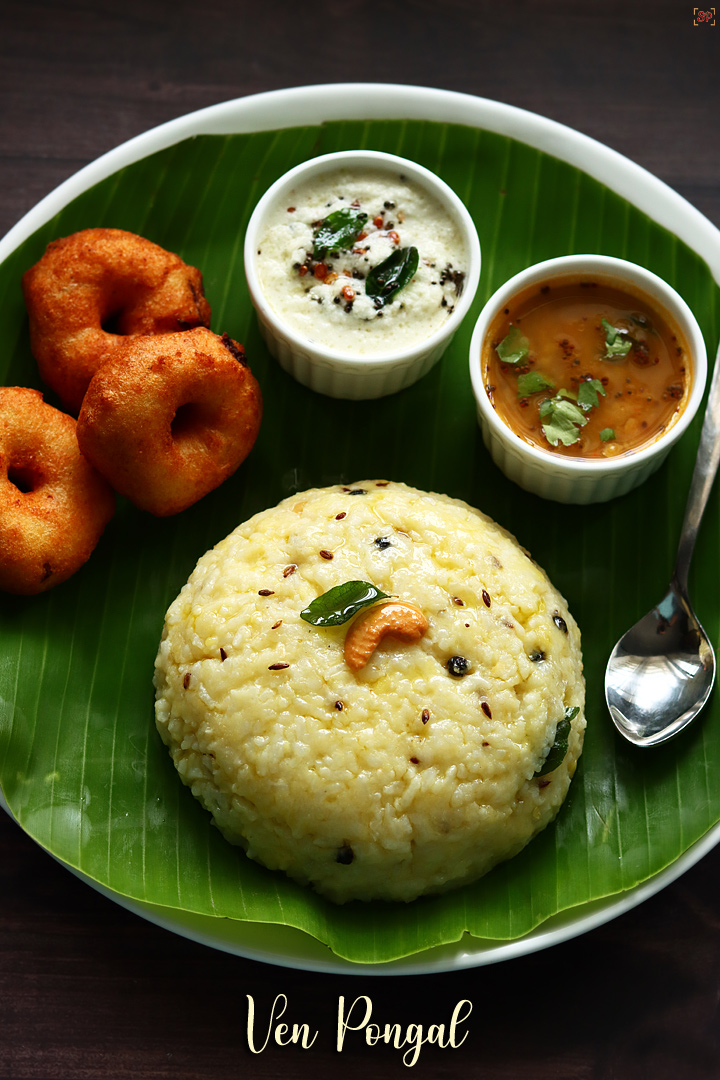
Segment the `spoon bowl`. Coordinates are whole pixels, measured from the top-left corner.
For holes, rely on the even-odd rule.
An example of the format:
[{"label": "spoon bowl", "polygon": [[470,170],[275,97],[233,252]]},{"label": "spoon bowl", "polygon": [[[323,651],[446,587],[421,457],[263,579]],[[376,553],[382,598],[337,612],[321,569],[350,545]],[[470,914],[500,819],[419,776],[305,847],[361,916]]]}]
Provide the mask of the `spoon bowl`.
[{"label": "spoon bowl", "polygon": [[688,596],[688,573],[698,531],[720,461],[720,347],[715,366],[682,528],[675,567],[669,588],[663,599],[622,636],[610,655],[605,674],[605,696],[610,715],[618,730],[626,739],[638,746],[657,745],[677,734],[695,718],[707,701],[714,683],[716,664],[713,648],[694,612]]},{"label": "spoon bowl", "polygon": [[673,581],[664,598],[620,638],[611,655],[606,676],[606,698],[611,717],[622,734],[637,745],[650,746],[666,740],[679,732],[692,721],[705,704],[714,684],[716,664],[713,649],[687,598]]}]

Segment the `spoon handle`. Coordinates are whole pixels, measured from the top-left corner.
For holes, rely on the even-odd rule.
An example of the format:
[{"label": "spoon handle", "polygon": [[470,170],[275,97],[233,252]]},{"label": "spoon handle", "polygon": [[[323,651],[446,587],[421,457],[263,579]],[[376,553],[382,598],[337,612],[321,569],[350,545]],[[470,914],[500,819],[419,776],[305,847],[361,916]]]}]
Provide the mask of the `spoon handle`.
[{"label": "spoon handle", "polygon": [[702,518],[720,461],[720,351],[719,347],[714,368],[699,445],[682,527],[674,573],[674,578],[683,592],[687,591],[689,568]]}]

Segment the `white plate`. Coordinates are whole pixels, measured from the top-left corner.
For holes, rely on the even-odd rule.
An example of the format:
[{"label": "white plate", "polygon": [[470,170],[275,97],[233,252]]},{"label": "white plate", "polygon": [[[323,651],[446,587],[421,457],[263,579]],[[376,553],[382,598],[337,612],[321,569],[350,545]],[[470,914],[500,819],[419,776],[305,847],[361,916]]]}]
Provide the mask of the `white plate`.
[{"label": "white plate", "polygon": [[[589,138],[546,118],[489,100],[433,89],[381,84],[333,84],[330,94],[327,86],[311,86],[270,92],[220,104],[174,120],[131,140],[89,164],[43,199],[0,241],[0,262],[79,194],[121,168],[194,135],[252,132],[336,120],[359,119],[414,119],[461,123],[507,135],[579,167],[644,211],[651,218],[674,233],[707,262],[716,281],[720,284],[720,231],[667,185],[618,153]],[[418,974],[461,970],[525,955],[580,935],[628,911],[670,884],[696,863],[720,841],[720,825],[716,826],[665,870],[629,891],[562,912],[523,938],[507,942],[481,941],[465,935],[458,943],[441,946],[379,966],[344,961],[307,934],[292,928],[201,916],[128,899],[79,874],[84,881],[115,902],[154,923],[192,940],[251,959],[314,971],[349,974]],[[10,813],[1,792],[0,806]]]}]

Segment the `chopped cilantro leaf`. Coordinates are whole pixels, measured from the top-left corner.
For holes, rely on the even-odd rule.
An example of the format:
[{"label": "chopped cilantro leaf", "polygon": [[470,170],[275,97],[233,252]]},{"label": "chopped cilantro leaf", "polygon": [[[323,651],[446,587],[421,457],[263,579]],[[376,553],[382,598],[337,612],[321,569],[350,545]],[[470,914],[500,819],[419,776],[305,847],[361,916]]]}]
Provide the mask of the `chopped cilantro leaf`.
[{"label": "chopped cilantro leaf", "polygon": [[586,411],[594,407],[597,407],[599,403],[599,393],[606,397],[606,392],[600,380],[596,379],[588,379],[581,382],[578,388],[577,399],[578,405]]},{"label": "chopped cilantro leaf", "polygon": [[616,436],[613,428],[604,428],[600,433],[600,438],[603,442],[614,441],[616,438]]},{"label": "chopped cilantro leaf", "polygon": [[628,336],[626,331],[614,327],[603,317],[601,323],[606,335],[605,345],[606,349],[603,359],[612,359],[626,356],[633,346],[632,338]]},{"label": "chopped cilantro leaf", "polygon": [[565,446],[570,446],[579,441],[580,437],[579,429],[587,423],[585,412],[574,403],[559,395],[541,402],[539,410],[543,431],[550,445],[556,446],[560,443]]},{"label": "chopped cilantro leaf", "polygon": [[518,375],[517,384],[517,393],[519,398],[524,398],[545,390],[555,390],[555,384],[540,372],[530,371]]},{"label": "chopped cilantro leaf", "polygon": [[506,364],[513,365],[517,365],[523,362],[527,358],[529,351],[529,344],[528,340],[517,327],[511,324],[509,331],[503,340],[497,345],[496,350],[501,361]]}]

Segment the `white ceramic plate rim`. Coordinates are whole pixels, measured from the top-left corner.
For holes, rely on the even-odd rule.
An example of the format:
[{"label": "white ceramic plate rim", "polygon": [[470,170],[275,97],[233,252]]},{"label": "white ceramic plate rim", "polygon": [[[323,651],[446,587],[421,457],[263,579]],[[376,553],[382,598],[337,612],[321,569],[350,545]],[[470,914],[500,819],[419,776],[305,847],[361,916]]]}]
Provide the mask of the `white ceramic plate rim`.
[{"label": "white ceramic plate rim", "polygon": [[[196,134],[226,134],[270,130],[335,120],[368,119],[413,119],[460,123],[510,136],[584,170],[675,234],[707,262],[716,281],[720,284],[720,231],[680,195],[644,169],[600,143],[554,121],[508,105],[455,92],[402,85],[362,83],[306,86],[273,91],[229,101],[175,119],[124,143],[77,172],[38,203],[0,241],[0,261],[4,260],[27,238],[85,190],[124,167]],[[384,964],[360,964],[343,960],[307,934],[293,928],[214,918],[156,906],[122,896],[81,874],[76,875],[110,899],[151,922],[187,938],[242,957],[288,967],[337,974],[401,975],[456,971],[523,956],[584,934],[641,904],[691,868],[720,841],[720,823],[660,873],[628,891],[560,913],[520,940],[482,943],[466,935],[459,941]],[[0,808],[10,812],[0,791]]]}]

